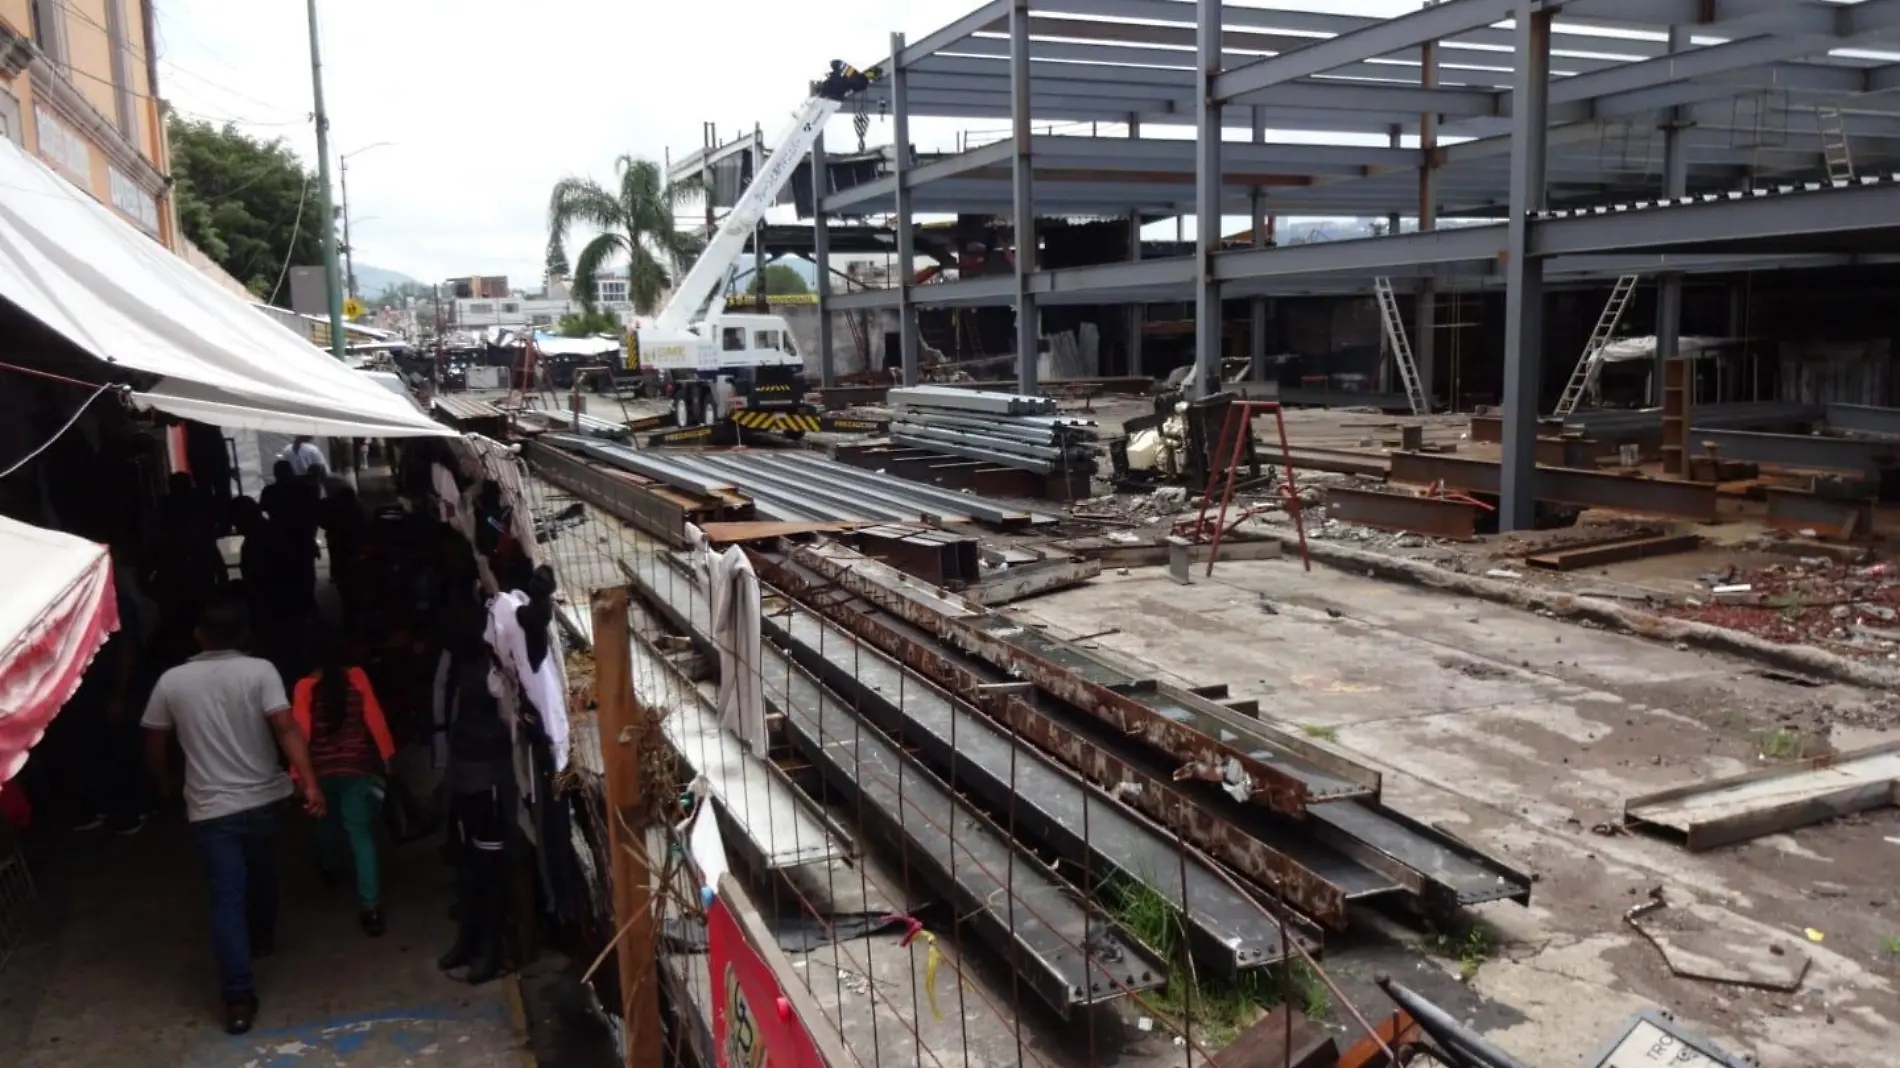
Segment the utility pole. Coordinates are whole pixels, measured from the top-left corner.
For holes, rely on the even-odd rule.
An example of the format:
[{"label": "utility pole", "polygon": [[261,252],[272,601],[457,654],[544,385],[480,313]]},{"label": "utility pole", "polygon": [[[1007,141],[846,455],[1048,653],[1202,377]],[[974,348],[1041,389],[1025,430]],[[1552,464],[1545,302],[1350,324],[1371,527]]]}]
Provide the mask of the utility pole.
[{"label": "utility pole", "polygon": [[353,243],[351,239],[351,230],[347,180],[348,166],[348,154],[340,156],[340,188],[342,211],[342,221],[344,230],[342,250],[344,258],[345,268],[346,294],[353,299],[358,296],[356,278],[353,267]]},{"label": "utility pole", "polygon": [[341,362],[346,356],[346,341],[343,325],[343,295],[338,266],[335,211],[331,196],[331,170],[328,149],[328,118],[324,103],[316,0],[307,0],[310,51],[313,81],[313,104],[319,160],[320,200],[326,287],[328,300],[332,355]]}]

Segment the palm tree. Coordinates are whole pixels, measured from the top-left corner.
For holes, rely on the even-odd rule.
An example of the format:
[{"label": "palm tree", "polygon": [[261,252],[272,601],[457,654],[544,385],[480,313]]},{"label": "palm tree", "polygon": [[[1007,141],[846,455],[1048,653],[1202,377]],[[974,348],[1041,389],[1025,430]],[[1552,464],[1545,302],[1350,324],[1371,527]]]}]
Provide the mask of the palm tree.
[{"label": "palm tree", "polygon": [[676,229],[675,207],[699,190],[698,182],[665,183],[656,163],[623,154],[617,161],[618,188],[611,191],[589,178],[568,177],[555,184],[549,203],[550,246],[563,246],[568,229],[578,222],[603,231],[583,247],[574,264],[574,289],[584,308],[593,308],[596,276],[610,262],[624,256],[627,262],[629,299],[638,315],[653,315],[672,280],[669,272],[685,272],[703,245],[698,236]]}]

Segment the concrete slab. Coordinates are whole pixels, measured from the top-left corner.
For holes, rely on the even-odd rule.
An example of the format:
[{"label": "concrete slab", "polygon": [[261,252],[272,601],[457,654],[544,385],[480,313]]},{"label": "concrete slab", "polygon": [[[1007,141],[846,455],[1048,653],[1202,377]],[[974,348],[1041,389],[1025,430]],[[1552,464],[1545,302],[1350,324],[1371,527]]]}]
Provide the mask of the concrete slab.
[{"label": "concrete slab", "polygon": [[[1900,992],[1887,942],[1900,922],[1892,876],[1900,816],[1890,809],[1699,855],[1651,838],[1614,833],[1626,797],[1762,765],[1761,738],[1797,716],[1819,746],[1831,743],[1825,720],[1795,709],[1814,698],[1845,706],[1873,698],[1846,686],[1804,691],[1763,677],[1749,664],[1452,596],[1285,561],[1221,564],[1212,578],[1184,588],[1155,572],[1114,575],[1019,606],[1018,617],[1070,635],[1117,631],[1094,640],[1104,650],[1188,685],[1230,684],[1233,698],[1258,698],[1263,716],[1308,733],[1385,772],[1386,802],[1419,819],[1443,824],[1539,876],[1531,909],[1492,904],[1478,913],[1500,945],[1466,985],[1498,1012],[1460,1011],[1528,1064],[1567,1064],[1598,1047],[1634,1009],[1660,1005],[1730,1048],[1758,1054],[1765,1068],[1840,1068],[1879,1061],[1900,1045]],[[1621,923],[1621,913],[1654,887],[1711,911],[1711,921],[1763,944],[1816,927],[1826,941],[1804,945],[1813,963],[1796,994],[1780,994],[1674,977],[1654,949]],[[1328,952],[1335,967],[1351,968],[1353,949],[1333,941]]]}]

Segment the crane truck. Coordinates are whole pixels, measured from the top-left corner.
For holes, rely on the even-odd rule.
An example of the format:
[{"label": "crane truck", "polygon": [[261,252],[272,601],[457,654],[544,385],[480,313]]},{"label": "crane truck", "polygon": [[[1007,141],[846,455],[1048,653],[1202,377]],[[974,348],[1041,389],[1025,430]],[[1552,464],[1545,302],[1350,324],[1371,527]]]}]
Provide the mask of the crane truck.
[{"label": "crane truck", "polygon": [[779,315],[727,313],[723,293],[746,243],[833,115],[883,75],[877,66],[860,71],[836,60],[772,146],[772,151],[659,313],[650,319],[634,319],[627,328],[625,368],[655,382],[672,401],[675,428],[652,436],[648,443],[658,445],[731,439],[743,428],[795,436],[810,431],[880,429],[868,421],[835,419],[821,414],[807,399],[803,359],[788,323]]}]

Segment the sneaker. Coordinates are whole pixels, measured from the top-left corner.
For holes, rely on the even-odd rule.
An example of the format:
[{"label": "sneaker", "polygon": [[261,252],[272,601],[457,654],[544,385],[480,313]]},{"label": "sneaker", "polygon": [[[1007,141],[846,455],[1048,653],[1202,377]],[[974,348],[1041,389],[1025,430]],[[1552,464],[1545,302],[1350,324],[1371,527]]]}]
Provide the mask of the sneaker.
[{"label": "sneaker", "polygon": [[104,826],[106,821],[102,814],[94,814],[82,817],[74,822],[71,829],[76,832],[87,832],[99,829]]},{"label": "sneaker", "polygon": [[148,821],[149,817],[143,814],[131,816],[114,818],[108,822],[108,828],[112,833],[122,836],[130,836],[138,834]]},{"label": "sneaker", "polygon": [[362,928],[367,936],[373,938],[379,938],[384,935],[386,928],[386,922],[382,911],[379,906],[362,909],[359,917]]}]

